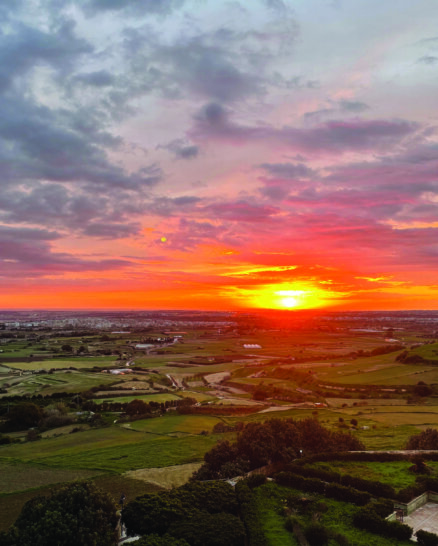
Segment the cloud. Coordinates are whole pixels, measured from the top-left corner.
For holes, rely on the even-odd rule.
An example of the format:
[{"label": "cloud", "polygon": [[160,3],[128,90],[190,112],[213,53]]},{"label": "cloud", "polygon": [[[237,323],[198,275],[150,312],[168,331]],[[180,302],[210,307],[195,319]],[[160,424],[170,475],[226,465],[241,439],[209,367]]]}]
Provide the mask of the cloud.
[{"label": "cloud", "polygon": [[61,274],[67,271],[102,271],[110,269],[117,269],[130,265],[129,260],[115,259],[92,260],[86,259],[63,252],[52,252],[50,242],[59,238],[59,233],[30,228],[16,228],[0,225],[0,251],[1,275],[12,275],[21,274],[32,277],[50,274]]},{"label": "cloud", "polygon": [[197,157],[199,153],[199,147],[195,145],[191,144],[187,142],[182,139],[175,139],[167,144],[157,146],[157,149],[166,149],[175,155],[179,159],[193,159]]},{"label": "cloud", "polygon": [[101,70],[92,72],[76,74],[73,78],[74,81],[87,85],[95,87],[105,87],[113,85],[115,82],[115,76],[106,70]]},{"label": "cloud", "polygon": [[90,223],[83,229],[83,234],[87,236],[103,238],[104,239],[116,239],[129,237],[138,234],[141,229],[141,223]]},{"label": "cloud", "polygon": [[268,174],[268,177],[264,176],[258,178],[264,184],[259,190],[261,194],[270,199],[277,201],[283,200],[288,196],[291,191],[307,186],[309,181],[305,182],[303,179],[318,179],[317,172],[301,163],[296,164],[290,163],[280,163],[272,164],[266,163],[257,166]]},{"label": "cloud", "polygon": [[194,140],[208,139],[242,145],[254,142],[270,142],[276,145],[280,144],[290,151],[303,153],[342,154],[349,151],[365,151],[380,150],[401,143],[404,138],[414,135],[420,128],[419,124],[403,120],[371,120],[357,119],[341,121],[337,120],[329,121],[310,128],[302,128],[290,126],[274,127],[270,125],[242,125],[231,121],[229,113],[222,105],[215,103],[210,103],[201,108],[195,118],[195,125],[190,134]]},{"label": "cloud", "polygon": [[258,166],[263,169],[271,176],[275,178],[286,179],[294,180],[298,178],[307,178],[315,176],[315,171],[303,164],[281,163],[265,163]]},{"label": "cloud", "polygon": [[9,88],[17,77],[21,78],[41,64],[47,65],[59,71],[67,73],[82,55],[92,53],[92,46],[86,41],[74,35],[74,25],[72,21],[65,20],[61,26],[54,32],[45,32],[36,28],[20,24],[15,25],[12,32],[0,34],[0,92]]},{"label": "cloud", "polygon": [[88,13],[95,15],[97,15],[101,12],[110,11],[118,11],[116,12],[124,11],[135,16],[136,15],[154,14],[161,15],[169,15],[173,10],[182,6],[185,0],[86,0],[84,4],[84,10]]},{"label": "cloud", "polygon": [[338,101],[329,101],[329,106],[327,107],[305,113],[303,117],[308,121],[321,121],[328,118],[338,118],[339,116],[357,114],[361,113],[369,109],[369,107],[365,102],[342,99]]},{"label": "cloud", "polygon": [[[107,158],[105,147],[117,146],[120,140],[103,131],[99,122],[94,125],[83,119],[84,112],[80,112],[50,109],[20,97],[3,97],[4,114],[0,121],[0,158],[8,167],[4,173],[4,182],[45,179],[56,182],[71,182],[103,185],[108,188],[138,189],[142,187],[155,185],[161,180],[162,174],[159,166],[151,165],[143,168],[133,174],[127,174],[121,167],[110,162]],[[90,121],[95,120],[95,115],[90,113]]]},{"label": "cloud", "polygon": [[255,223],[265,221],[278,213],[279,209],[275,207],[254,203],[254,204],[241,200],[233,202],[224,202],[207,205],[203,210],[210,218],[226,220],[237,222],[246,222]]},{"label": "cloud", "polygon": [[417,60],[417,63],[429,65],[435,65],[438,61],[438,56],[426,55],[421,57]]}]

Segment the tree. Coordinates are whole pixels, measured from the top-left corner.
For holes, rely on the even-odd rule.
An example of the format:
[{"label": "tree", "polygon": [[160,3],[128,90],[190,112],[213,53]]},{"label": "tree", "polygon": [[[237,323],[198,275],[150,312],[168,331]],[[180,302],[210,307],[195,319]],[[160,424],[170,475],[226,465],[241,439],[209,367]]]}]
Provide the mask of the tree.
[{"label": "tree", "polygon": [[68,486],[54,493],[49,498],[41,496],[35,497],[26,503],[14,525],[6,535],[5,543],[11,546],[79,546],[112,546],[117,544],[116,526],[117,522],[116,508],[109,495],[99,490],[92,484],[85,482],[79,482]]},{"label": "tree", "polygon": [[433,391],[432,390],[427,384],[422,381],[419,381],[413,390],[415,395],[422,397],[426,397],[431,395]]},{"label": "tree", "polygon": [[227,441],[220,442],[204,455],[205,464],[193,475],[192,479],[197,480],[215,479],[235,476],[268,463],[285,463],[290,462],[299,457],[301,450],[306,455],[314,453],[357,450],[365,449],[363,444],[352,435],[330,431],[324,427],[315,419],[308,418],[297,422],[292,419],[272,419],[262,423],[250,423],[246,425],[239,431],[236,443],[231,444]]},{"label": "tree", "polygon": [[43,410],[35,404],[30,402],[22,402],[11,408],[9,415],[9,424],[16,428],[23,429],[32,427],[38,425],[44,414]]},{"label": "tree", "polygon": [[186,516],[186,511],[179,500],[180,499],[172,498],[172,491],[168,492],[143,495],[130,502],[123,510],[123,521],[127,528],[129,534],[134,535],[157,534],[162,535],[166,533],[171,523]]},{"label": "tree", "polygon": [[139,415],[143,415],[147,413],[150,413],[150,408],[148,404],[143,401],[138,399],[135,399],[130,402],[129,403],[126,408],[126,413],[131,416]]},{"label": "tree", "polygon": [[61,346],[61,350],[64,352],[72,352],[73,350],[72,346],[68,344],[64,344]]},{"label": "tree", "polygon": [[245,538],[245,529],[242,521],[234,515],[222,512],[223,513],[212,514],[199,512],[191,517],[183,519],[173,524],[169,529],[169,533],[178,538],[183,538],[192,546],[243,546]]},{"label": "tree", "polygon": [[409,438],[407,443],[405,449],[410,450],[438,450],[438,430],[429,428],[416,435],[414,435]]}]

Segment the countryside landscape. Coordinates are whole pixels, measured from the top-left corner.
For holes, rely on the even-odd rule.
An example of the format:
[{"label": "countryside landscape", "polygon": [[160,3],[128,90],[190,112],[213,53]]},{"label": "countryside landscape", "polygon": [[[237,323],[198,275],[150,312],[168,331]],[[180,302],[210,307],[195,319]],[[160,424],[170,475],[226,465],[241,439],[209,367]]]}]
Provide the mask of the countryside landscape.
[{"label": "countryside landscape", "polygon": [[[410,438],[438,429],[438,312],[372,312],[316,313],[303,311],[228,313],[165,311],[130,313],[16,312],[2,313],[0,324],[1,492],[1,530],[8,531],[29,499],[50,494],[77,480],[91,482],[109,494],[118,508],[121,495],[125,495],[127,515],[141,495],[176,491],[198,476],[201,481],[245,477],[253,482],[251,509],[259,527],[255,535],[241,506],[239,511],[244,531],[235,535],[235,543],[278,545],[297,543],[318,513],[317,524],[328,533],[324,544],[406,544],[410,541],[356,528],[353,522],[358,507],[340,498],[327,498],[319,491],[308,492],[305,478],[288,479],[287,463],[307,477],[322,472],[376,482],[391,489],[383,494],[393,513],[395,502],[407,502],[422,492],[422,474],[412,473],[413,454],[390,454],[406,448]],[[333,455],[324,459],[323,439],[316,430],[308,429],[309,437],[290,441],[291,454],[276,461],[283,464],[266,475],[248,477],[248,471],[276,462],[275,451],[257,455],[247,453],[237,462],[231,460],[230,446],[247,435],[249,445],[268,442],[257,426],[279,422],[307,424],[335,435],[345,433],[352,445],[346,448],[340,435],[326,450]],[[438,480],[438,453],[423,452],[428,480]],[[204,455],[215,451],[223,449],[230,459],[228,470]],[[351,460],[340,452],[363,451],[383,453]],[[126,528],[135,536],[146,532],[132,524]]]},{"label": "countryside landscape", "polygon": [[5,0],[0,0],[0,527],[0,546],[281,546],[438,546],[438,41],[436,0]]}]

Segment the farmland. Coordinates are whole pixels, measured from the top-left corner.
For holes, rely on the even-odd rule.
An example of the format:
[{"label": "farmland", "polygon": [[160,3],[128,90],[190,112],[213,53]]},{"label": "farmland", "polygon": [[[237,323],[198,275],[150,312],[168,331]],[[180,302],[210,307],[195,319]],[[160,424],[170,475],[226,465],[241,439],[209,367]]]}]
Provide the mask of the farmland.
[{"label": "farmland", "polygon": [[[337,318],[336,326],[330,316],[284,324],[274,317],[269,323],[227,317],[227,322],[184,323],[182,334],[173,338],[167,334],[168,325],[134,329],[116,332],[89,327],[79,332],[9,330],[1,333],[0,374],[0,406],[2,410],[3,434],[17,443],[0,445],[0,503],[9,501],[18,507],[27,498],[62,483],[80,479],[91,479],[99,483],[129,483],[133,492],[181,483],[178,472],[186,479],[190,469],[199,466],[205,453],[220,439],[235,439],[233,428],[238,422],[261,422],[271,418],[316,419],[329,430],[337,431],[345,429],[373,450],[402,449],[409,437],[425,429],[438,427],[438,344],[435,339],[434,323],[392,316],[384,329],[373,315]],[[8,413],[25,401],[39,405],[49,425],[8,429]],[[265,522],[274,534],[281,533],[272,513]],[[378,477],[377,469],[358,467],[358,471]],[[146,415],[137,414],[135,407],[139,400]],[[49,417],[56,415],[60,424],[52,427]]]}]

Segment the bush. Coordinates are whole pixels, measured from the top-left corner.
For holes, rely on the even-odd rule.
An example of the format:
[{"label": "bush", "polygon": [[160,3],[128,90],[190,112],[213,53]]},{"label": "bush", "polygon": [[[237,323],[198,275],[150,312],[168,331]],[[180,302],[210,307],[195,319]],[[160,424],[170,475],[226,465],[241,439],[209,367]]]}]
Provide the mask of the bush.
[{"label": "bush", "polygon": [[350,502],[359,506],[366,505],[370,500],[370,494],[366,492],[356,490],[350,487],[346,487],[341,485],[335,484],[329,484],[326,488],[325,494],[329,497],[338,500],[346,502]]},{"label": "bush", "polygon": [[255,497],[251,489],[246,485],[245,481],[237,482],[235,490],[240,506],[240,511],[245,524],[248,541],[251,546],[269,546],[263,530],[260,520]]},{"label": "bush", "polygon": [[306,527],[305,532],[305,536],[310,545],[311,546],[323,546],[327,544],[329,537],[327,531],[324,526],[319,523],[312,523]]},{"label": "bush", "polygon": [[438,535],[437,535],[433,533],[422,530],[420,530],[416,532],[417,542],[420,546],[438,546]]},{"label": "bush", "polygon": [[373,509],[379,517],[384,518],[385,518],[391,514],[394,510],[394,505],[392,501],[383,499],[380,499],[380,500],[372,503],[371,505]]},{"label": "bush", "polygon": [[116,507],[108,494],[99,490],[92,484],[85,482],[77,482],[55,492],[48,499],[42,496],[34,497],[26,503],[14,525],[7,534],[7,539],[0,543],[17,546],[46,546],[50,545],[77,546],[109,546],[118,544],[115,529],[117,522]]},{"label": "bush", "polygon": [[267,477],[263,474],[254,474],[246,478],[245,482],[251,490],[266,483],[267,479]]},{"label": "bush", "polygon": [[409,540],[412,535],[413,529],[407,525],[401,523],[397,521],[393,522],[390,522],[380,517],[379,516],[370,505],[368,505],[357,512],[353,518],[354,525],[359,528],[373,533],[382,535],[399,540]]},{"label": "bush", "polygon": [[341,485],[349,486],[362,491],[366,491],[374,496],[386,498],[394,498],[396,494],[395,490],[391,485],[385,484],[376,481],[368,480],[348,475],[342,475],[340,481]]},{"label": "bush", "polygon": [[434,450],[438,449],[438,430],[429,428],[416,435],[410,437],[406,445],[405,449],[410,450]]}]

